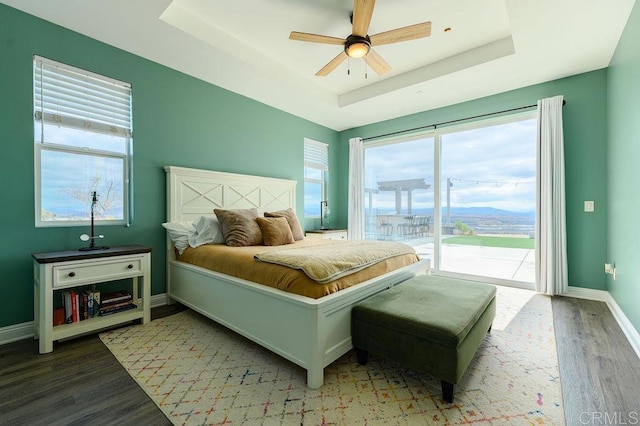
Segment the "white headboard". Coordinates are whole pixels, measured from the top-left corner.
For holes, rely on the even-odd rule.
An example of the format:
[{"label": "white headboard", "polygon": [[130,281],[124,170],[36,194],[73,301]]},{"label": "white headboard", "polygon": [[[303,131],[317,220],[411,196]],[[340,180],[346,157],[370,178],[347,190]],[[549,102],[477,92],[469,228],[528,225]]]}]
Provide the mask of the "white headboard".
[{"label": "white headboard", "polygon": [[290,207],[296,209],[296,181],[283,179],[273,178],[170,166],[164,166],[167,177],[167,222],[176,222],[193,220],[202,215],[212,215],[214,208],[235,209],[257,208],[259,212],[283,210]]}]

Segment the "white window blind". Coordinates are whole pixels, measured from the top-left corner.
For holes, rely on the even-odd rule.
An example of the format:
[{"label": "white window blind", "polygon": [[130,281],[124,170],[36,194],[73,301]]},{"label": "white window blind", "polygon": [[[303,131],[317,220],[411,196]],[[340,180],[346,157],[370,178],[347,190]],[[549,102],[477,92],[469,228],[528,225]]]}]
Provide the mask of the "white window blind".
[{"label": "white window blind", "polygon": [[308,139],[305,139],[304,148],[304,155],[305,167],[308,167],[324,171],[328,171],[328,145],[324,143],[319,142]]},{"label": "white window blind", "polygon": [[320,142],[305,138],[304,141],[304,213],[305,217],[320,217],[320,203],[327,200],[326,187],[329,169],[328,156],[328,145]]},{"label": "white window blind", "polygon": [[[67,65],[55,62],[38,56],[34,56],[34,104],[35,120],[55,125],[81,129],[92,132],[116,135],[123,137],[131,137],[132,133],[131,124],[131,85]],[[46,135],[43,135],[42,143],[47,143]]]}]

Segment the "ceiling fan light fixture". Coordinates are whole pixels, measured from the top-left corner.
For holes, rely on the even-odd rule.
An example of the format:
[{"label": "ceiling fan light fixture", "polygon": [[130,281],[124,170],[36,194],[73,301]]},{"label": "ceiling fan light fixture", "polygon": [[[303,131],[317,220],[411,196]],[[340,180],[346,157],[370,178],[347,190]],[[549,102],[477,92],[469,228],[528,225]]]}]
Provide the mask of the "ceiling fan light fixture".
[{"label": "ceiling fan light fixture", "polygon": [[367,55],[369,51],[371,46],[370,41],[368,37],[362,37],[350,35],[347,39],[345,43],[345,52],[349,57],[354,58],[361,58]]}]

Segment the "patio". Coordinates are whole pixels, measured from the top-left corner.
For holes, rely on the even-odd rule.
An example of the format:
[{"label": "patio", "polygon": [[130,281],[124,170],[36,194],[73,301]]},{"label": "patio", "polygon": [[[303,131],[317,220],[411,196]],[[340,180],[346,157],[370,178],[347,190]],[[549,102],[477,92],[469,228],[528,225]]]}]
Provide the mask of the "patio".
[{"label": "patio", "polygon": [[[464,274],[484,276],[499,279],[516,281],[535,284],[535,250],[529,249],[490,247],[450,244],[442,243],[441,248],[441,263],[440,270],[444,271]],[[414,247],[420,257],[434,258],[434,239],[432,235],[428,237],[411,239],[394,239]],[[441,237],[443,241],[453,236],[446,235]]]}]

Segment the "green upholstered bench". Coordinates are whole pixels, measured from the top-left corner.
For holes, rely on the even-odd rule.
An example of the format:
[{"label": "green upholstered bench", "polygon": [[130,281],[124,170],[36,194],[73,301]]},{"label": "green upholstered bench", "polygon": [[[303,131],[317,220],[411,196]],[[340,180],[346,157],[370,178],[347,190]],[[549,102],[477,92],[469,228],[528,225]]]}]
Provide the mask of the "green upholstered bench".
[{"label": "green upholstered bench", "polygon": [[458,383],[474,356],[486,333],[490,331],[496,313],[495,287],[487,284],[422,274],[390,289],[373,296],[354,306],[352,312],[352,341],[359,363],[366,364],[369,352],[391,359],[418,371],[425,372],[441,379],[443,399],[448,402],[453,402],[454,385]]}]

